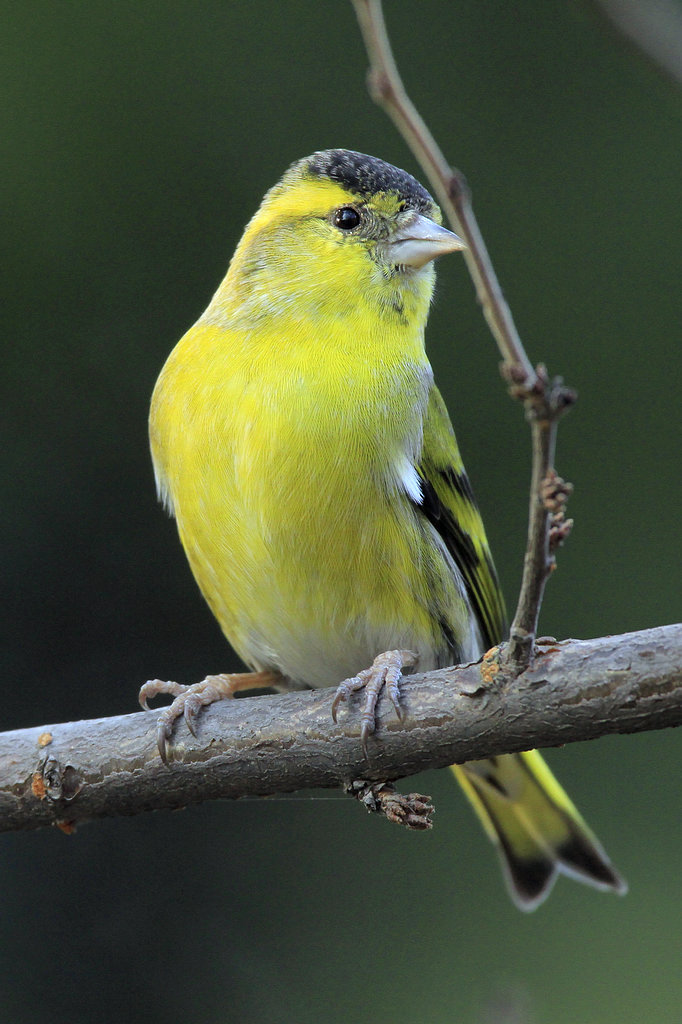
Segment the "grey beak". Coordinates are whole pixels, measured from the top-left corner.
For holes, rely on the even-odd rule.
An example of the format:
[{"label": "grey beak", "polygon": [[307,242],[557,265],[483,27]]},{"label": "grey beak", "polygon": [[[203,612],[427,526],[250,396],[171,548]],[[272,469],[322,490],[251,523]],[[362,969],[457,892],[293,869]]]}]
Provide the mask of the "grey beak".
[{"label": "grey beak", "polygon": [[441,255],[466,248],[466,244],[456,234],[437,224],[432,220],[420,214],[416,214],[393,235],[386,246],[386,255],[391,263],[419,268]]}]

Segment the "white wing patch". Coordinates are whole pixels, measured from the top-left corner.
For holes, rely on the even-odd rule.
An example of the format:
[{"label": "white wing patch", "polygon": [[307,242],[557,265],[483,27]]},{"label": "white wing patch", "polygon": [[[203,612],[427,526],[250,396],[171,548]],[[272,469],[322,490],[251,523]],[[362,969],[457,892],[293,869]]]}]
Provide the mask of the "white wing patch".
[{"label": "white wing patch", "polygon": [[421,505],[423,500],[423,494],[420,479],[416,469],[412,463],[407,458],[403,458],[397,467],[397,474],[401,486],[411,500],[417,505]]}]

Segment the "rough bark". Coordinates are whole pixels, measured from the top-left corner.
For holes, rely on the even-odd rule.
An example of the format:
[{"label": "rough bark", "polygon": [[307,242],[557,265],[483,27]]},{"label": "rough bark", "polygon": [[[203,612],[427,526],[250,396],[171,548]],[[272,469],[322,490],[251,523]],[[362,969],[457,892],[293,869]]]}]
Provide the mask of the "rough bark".
[{"label": "rough bark", "polygon": [[332,690],[244,698],[215,705],[200,715],[196,740],[183,724],[178,727],[168,767],[159,760],[155,736],[156,714],[142,712],[119,717],[38,727],[0,734],[0,830],[30,829],[56,823],[67,829],[72,823],[97,817],[135,814],[160,808],[175,808],[209,799],[273,794],[305,788],[338,787],[355,779],[392,780],[429,768],[540,746],[553,746],[615,733],[631,733],[682,724],[682,624],[594,640],[540,641],[533,665],[515,679],[503,679],[499,649],[494,649],[478,664],[405,678],[402,690],[403,719],[399,721],[388,700],[380,703],[377,733],[369,741],[369,762],[363,757],[356,702],[340,713],[338,726],[331,721]]}]

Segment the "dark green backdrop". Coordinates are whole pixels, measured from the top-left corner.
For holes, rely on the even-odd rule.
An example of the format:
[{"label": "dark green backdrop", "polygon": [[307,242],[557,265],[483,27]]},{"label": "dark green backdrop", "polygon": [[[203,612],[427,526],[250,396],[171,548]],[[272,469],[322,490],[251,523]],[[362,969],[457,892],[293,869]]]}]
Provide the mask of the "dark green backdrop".
[{"label": "dark green backdrop", "polygon": [[[147,401],[164,357],[205,305],[262,194],[293,159],[331,145],[368,151],[420,173],[402,141],[364,92],[365,57],[348,3],[40,2],[3,5],[3,329],[1,419],[3,728],[134,711],[139,683],[154,676],[191,681],[236,664],[193,583],[171,523],[156,504],[146,438]],[[493,853],[446,772],[417,780],[437,801],[436,829],[428,835],[404,834],[339,797],[216,804],[174,813],[85,825],[74,838],[46,832],[1,838],[0,1018],[13,1024],[79,1022],[352,1022],[358,1024],[549,1022],[678,1022],[682,1016],[679,737],[662,733],[575,746],[549,755],[552,764],[632,885],[622,901],[561,880],[549,903],[530,918],[517,913],[505,895]],[[587,5],[556,0],[389,3],[389,22],[406,81],[444,147],[472,183],[479,219],[530,353],[578,388],[581,402],[561,430],[558,469],[575,483],[575,531],[547,593],[541,629],[557,636],[594,636],[680,619],[680,322],[682,98],[593,18]],[[460,259],[444,260],[429,332],[430,349],[486,519],[509,603],[515,597],[523,548],[529,463],[527,428],[497,375],[498,358]],[[521,1016],[500,1016],[506,1002]]]}]

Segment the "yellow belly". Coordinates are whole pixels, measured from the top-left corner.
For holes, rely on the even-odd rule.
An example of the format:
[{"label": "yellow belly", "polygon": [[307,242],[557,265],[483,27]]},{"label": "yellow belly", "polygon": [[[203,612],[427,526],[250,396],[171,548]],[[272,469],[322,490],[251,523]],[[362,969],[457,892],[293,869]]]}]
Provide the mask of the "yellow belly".
[{"label": "yellow belly", "polygon": [[404,361],[393,378],[351,365],[345,374],[318,376],[309,366],[303,375],[294,352],[290,366],[278,358],[278,375],[269,374],[266,361],[254,367],[253,346],[245,353],[207,343],[206,331],[195,327],[173,352],[159,380],[153,399],[150,430],[157,476],[176,515],[180,536],[197,582],[228,639],[245,662],[253,668],[275,668],[297,685],[327,685],[358,672],[383,650],[397,648],[417,650],[422,671],[451,661],[437,617],[446,613],[457,635],[468,635],[470,614],[456,570],[434,538],[432,529],[413,509],[400,477],[421,442],[421,421],[431,379],[427,360]]}]

